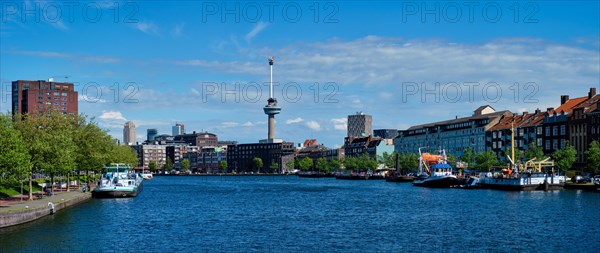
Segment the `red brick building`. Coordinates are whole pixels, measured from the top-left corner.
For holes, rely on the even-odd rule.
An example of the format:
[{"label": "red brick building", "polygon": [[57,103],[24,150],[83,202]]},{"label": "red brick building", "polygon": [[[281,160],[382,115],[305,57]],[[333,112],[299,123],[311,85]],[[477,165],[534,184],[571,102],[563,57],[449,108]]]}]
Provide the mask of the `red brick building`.
[{"label": "red brick building", "polygon": [[78,114],[78,94],[74,89],[74,83],[69,83],[53,82],[52,80],[46,81],[41,80],[37,81],[18,80],[12,82],[12,113],[21,113],[34,114],[47,111],[51,109],[67,114]]}]

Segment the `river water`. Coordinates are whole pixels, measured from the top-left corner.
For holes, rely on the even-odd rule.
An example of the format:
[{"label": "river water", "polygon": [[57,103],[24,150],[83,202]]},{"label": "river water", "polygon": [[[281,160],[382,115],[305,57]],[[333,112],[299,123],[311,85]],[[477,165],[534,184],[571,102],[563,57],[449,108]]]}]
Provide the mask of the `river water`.
[{"label": "river water", "polygon": [[146,181],[143,190],[138,197],[127,199],[94,199],[33,222],[23,225],[0,230],[0,252],[118,252],[213,252],[217,251],[254,252],[439,252],[600,252],[600,194],[575,190],[523,192],[508,192],[489,190],[438,189],[415,187],[408,183],[389,183],[381,180],[365,181],[336,180],[332,178],[315,179],[290,176],[268,177],[216,177],[156,177],[151,181]]}]

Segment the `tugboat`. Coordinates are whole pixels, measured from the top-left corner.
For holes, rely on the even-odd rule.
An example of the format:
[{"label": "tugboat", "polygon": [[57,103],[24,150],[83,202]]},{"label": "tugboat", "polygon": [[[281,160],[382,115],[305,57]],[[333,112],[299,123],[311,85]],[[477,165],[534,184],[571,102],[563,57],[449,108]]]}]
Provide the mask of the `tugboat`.
[{"label": "tugboat", "polygon": [[144,180],[141,174],[133,172],[129,166],[120,164],[111,164],[111,166],[105,168],[105,172],[102,177],[99,184],[92,192],[92,196],[96,198],[120,198],[133,197],[137,196],[142,189]]},{"label": "tugboat", "polygon": [[413,181],[413,185],[434,188],[447,188],[455,186],[459,184],[457,177],[453,174],[453,170],[451,166],[447,162],[447,157],[444,150],[440,150],[440,155],[433,155],[429,153],[421,153],[421,148],[419,148],[419,171],[422,175],[422,172],[426,172],[428,176],[425,177],[421,176]]},{"label": "tugboat", "polygon": [[523,165],[517,166],[514,161],[514,126],[511,126],[511,143],[512,155],[507,157],[510,162],[508,168],[503,169],[499,172],[489,172],[481,175],[477,184],[480,188],[503,190],[523,191],[540,190],[558,190],[563,189],[566,180],[565,176],[561,176],[554,171],[554,162],[547,158],[537,162],[535,157],[528,161]]}]

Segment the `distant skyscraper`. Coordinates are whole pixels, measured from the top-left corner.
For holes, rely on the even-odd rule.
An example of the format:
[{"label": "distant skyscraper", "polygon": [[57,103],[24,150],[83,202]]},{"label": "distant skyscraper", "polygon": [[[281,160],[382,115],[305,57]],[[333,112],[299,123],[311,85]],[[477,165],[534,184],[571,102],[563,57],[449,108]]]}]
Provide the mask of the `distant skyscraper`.
[{"label": "distant skyscraper", "polygon": [[60,112],[64,114],[78,114],[78,92],[74,90],[74,83],[68,83],[54,82],[53,78],[47,81],[40,80],[38,81],[30,81],[20,80],[12,82],[12,113],[26,113],[32,115],[41,112],[52,110]]},{"label": "distant skyscraper", "polygon": [[361,112],[357,112],[356,114],[352,115],[348,115],[347,126],[347,136],[350,137],[367,136],[372,134],[372,115],[366,115]]},{"label": "distant skyscraper", "polygon": [[135,124],[131,121],[129,121],[125,123],[123,131],[123,143],[126,145],[132,145],[136,143],[136,139]]},{"label": "distant skyscraper", "polygon": [[157,129],[147,129],[147,141],[151,141],[150,142],[154,141],[155,137],[159,134],[158,133]]},{"label": "distant skyscraper", "polygon": [[176,125],[172,127],[172,136],[174,136],[181,135],[185,133],[184,129],[184,125],[182,124],[177,123]]}]

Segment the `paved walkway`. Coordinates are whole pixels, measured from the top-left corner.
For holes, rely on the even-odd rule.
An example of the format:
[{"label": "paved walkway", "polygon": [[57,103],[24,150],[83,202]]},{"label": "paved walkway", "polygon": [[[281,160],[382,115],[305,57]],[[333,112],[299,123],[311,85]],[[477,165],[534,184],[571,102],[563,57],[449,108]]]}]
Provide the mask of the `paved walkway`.
[{"label": "paved walkway", "polygon": [[91,194],[91,192],[84,193],[79,190],[73,190],[69,192],[55,192],[55,195],[51,196],[45,196],[41,199],[38,199],[31,201],[24,200],[26,201],[5,205],[0,205],[0,214],[4,212],[9,212],[21,210],[25,209],[27,205],[29,209],[33,209],[43,207],[47,207],[49,201],[55,204],[87,194]]}]

